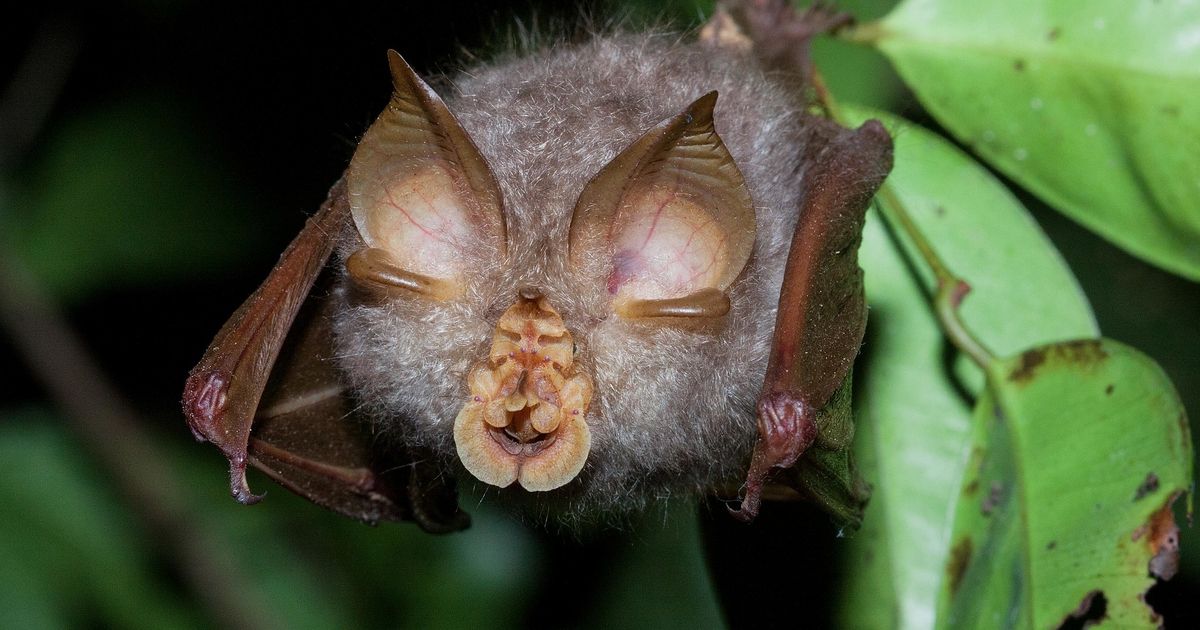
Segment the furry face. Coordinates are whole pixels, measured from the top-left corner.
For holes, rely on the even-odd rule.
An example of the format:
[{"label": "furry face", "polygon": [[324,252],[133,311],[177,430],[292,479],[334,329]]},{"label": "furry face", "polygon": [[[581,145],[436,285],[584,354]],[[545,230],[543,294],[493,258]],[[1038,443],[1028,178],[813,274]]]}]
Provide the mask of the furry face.
[{"label": "furry face", "polygon": [[[434,533],[462,529],[469,519],[458,507],[455,478],[539,521],[575,522],[617,517],[673,495],[726,494],[744,478],[737,518],[753,519],[770,483],[780,484],[774,496],[808,496],[851,525],[859,519],[867,495],[850,462],[849,373],[865,331],[866,305],[856,254],[868,203],[891,168],[891,140],[877,120],[850,131],[808,110],[808,40],[846,19],[819,7],[797,15],[770,3],[752,3],[716,13],[693,45],[657,34],[611,36],[482,65],[443,82],[440,97],[394,53],[389,54],[395,93],[359,145],[348,170],[260,286],[223,326],[185,384],[184,411],[197,438],[213,441],[229,459],[232,494],[243,503],[257,502],[244,477],[248,464],[321,505],[366,522],[409,520]],[[734,21],[750,26],[748,39]]]},{"label": "furry face", "polygon": [[[430,450],[464,482],[504,487],[499,496],[531,510],[551,506],[570,515],[638,509],[648,500],[735,486],[744,476],[756,436],[755,403],[766,370],[784,265],[800,205],[804,132],[798,95],[770,77],[749,54],[714,54],[707,47],[660,36],[615,36],[470,69],[445,83],[442,102],[393,60],[398,95],[362,141],[348,176],[353,221],[339,240],[340,278],[333,324],[337,362],[377,433]],[[538,399],[529,393],[532,371],[496,380],[480,395],[478,370],[503,372],[507,354],[495,354],[502,318],[518,304],[538,301],[559,318],[574,351],[552,362],[562,383],[579,374],[591,389],[582,417],[589,444],[582,457],[529,445],[543,439],[569,444],[566,419],[545,435],[528,428],[529,417],[565,407],[558,384]],[[511,483],[551,459],[561,469],[551,482]],[[464,429],[483,437],[463,455]],[[462,429],[468,403],[480,405],[469,428]],[[492,421],[483,417],[488,400],[497,411]]]}]

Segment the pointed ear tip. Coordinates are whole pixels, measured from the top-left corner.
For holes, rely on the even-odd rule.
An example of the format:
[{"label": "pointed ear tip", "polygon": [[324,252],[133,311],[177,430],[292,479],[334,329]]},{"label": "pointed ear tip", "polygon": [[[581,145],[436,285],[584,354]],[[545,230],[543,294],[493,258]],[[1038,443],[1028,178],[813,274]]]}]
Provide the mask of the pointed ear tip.
[{"label": "pointed ear tip", "polygon": [[718,97],[718,91],[713,90],[700,97],[688,107],[687,113],[697,118],[711,117]]},{"label": "pointed ear tip", "polygon": [[399,80],[402,76],[406,78],[416,73],[403,57],[394,49],[388,49],[387,54],[389,65],[393,79]]}]

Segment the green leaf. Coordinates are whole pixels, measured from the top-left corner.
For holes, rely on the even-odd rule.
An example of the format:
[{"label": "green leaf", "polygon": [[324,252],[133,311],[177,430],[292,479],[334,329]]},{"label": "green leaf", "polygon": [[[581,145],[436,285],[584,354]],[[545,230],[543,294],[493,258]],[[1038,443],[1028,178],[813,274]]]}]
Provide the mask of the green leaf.
[{"label": "green leaf", "polygon": [[976,407],[970,473],[965,477],[953,529],[953,548],[941,592],[939,625],[945,627],[1056,627],[1075,611],[1087,610],[1089,598],[1104,597],[1106,620],[1119,627],[1157,627],[1142,597],[1173,554],[1177,560],[1178,540],[1171,509],[1172,501],[1192,485],[1191,442],[1184,410],[1168,378],[1152,360],[1127,346],[1107,340],[1087,340],[1039,347],[993,365],[989,372],[992,385]]},{"label": "green leaf", "polygon": [[1091,2],[907,0],[875,28],[858,32],[886,54],[923,104],[951,132],[996,167],[1069,216],[1145,260],[1192,279],[1200,281],[1200,98],[1200,4],[1180,2],[1131,2],[1127,0],[1100,0]]},{"label": "green leaf", "polygon": [[[953,354],[935,321],[927,297],[933,278],[912,268],[903,253],[906,243],[889,233],[876,212],[870,212],[860,253],[871,310],[863,355],[858,363],[856,452],[860,468],[874,488],[862,529],[850,543],[841,611],[846,627],[931,627],[950,546],[951,510],[960,488],[969,446],[970,390],[978,390],[983,380],[979,371],[952,370]],[[1054,248],[1017,200],[980,165],[939,137],[896,117],[851,106],[844,111],[856,123],[870,117],[880,118],[896,137],[896,167],[887,181],[950,267],[975,287],[962,308],[967,325],[991,348],[1007,353],[1057,340],[1098,335],[1088,303]],[[965,386],[958,374],[969,377]]]},{"label": "green leaf", "polygon": [[[904,93],[903,85],[885,57],[875,50],[855,45],[840,39],[829,37],[818,37],[813,41],[812,54],[814,62],[821,71],[828,88],[842,100],[883,109],[892,109],[899,106]],[[836,4],[837,8],[853,16],[859,21],[878,19],[896,4],[894,0],[839,0]]]},{"label": "green leaf", "polygon": [[145,532],[89,463],[87,458],[66,434],[62,425],[47,414],[29,411],[0,413],[0,541],[0,575],[6,588],[0,589],[0,628],[72,627],[173,628],[201,627],[201,621],[179,592],[172,589],[159,573]]}]

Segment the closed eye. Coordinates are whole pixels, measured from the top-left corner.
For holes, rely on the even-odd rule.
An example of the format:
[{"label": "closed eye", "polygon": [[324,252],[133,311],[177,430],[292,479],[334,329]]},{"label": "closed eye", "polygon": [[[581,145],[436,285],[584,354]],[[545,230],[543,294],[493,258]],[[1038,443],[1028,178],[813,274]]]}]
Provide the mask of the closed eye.
[{"label": "closed eye", "polygon": [[691,318],[712,318],[724,316],[730,310],[730,301],[725,292],[718,289],[706,288],[681,297],[661,299],[642,299],[632,298],[618,299],[613,308],[620,317],[629,319],[670,317]]}]

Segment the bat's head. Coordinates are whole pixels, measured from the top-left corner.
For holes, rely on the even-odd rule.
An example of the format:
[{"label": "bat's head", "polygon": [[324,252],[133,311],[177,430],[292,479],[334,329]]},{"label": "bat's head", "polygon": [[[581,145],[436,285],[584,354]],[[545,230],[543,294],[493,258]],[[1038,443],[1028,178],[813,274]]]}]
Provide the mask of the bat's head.
[{"label": "bat's head", "polygon": [[376,417],[403,416],[398,434],[457,457],[466,471],[485,484],[542,492],[563,488],[604,462],[623,462],[646,478],[654,472],[652,440],[671,445],[670,433],[698,435],[684,446],[704,466],[702,448],[741,449],[719,444],[708,426],[723,420],[694,417],[708,403],[718,417],[732,397],[744,404],[752,394],[706,383],[690,403],[672,406],[653,402],[666,382],[699,389],[699,381],[667,376],[691,370],[728,371],[739,366],[713,366],[711,358],[731,307],[730,288],[746,266],[755,242],[755,213],[745,181],[712,124],[716,93],[705,94],[682,111],[646,129],[578,189],[573,206],[556,211],[553,200],[520,200],[523,206],[541,203],[547,207],[508,210],[496,175],[469,134],[432,90],[393,51],[390,56],[395,92],[387,108],[366,133],[351,162],[347,184],[355,231],[342,247],[348,303],[335,327],[343,367]]}]

